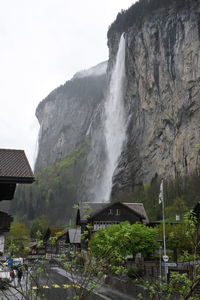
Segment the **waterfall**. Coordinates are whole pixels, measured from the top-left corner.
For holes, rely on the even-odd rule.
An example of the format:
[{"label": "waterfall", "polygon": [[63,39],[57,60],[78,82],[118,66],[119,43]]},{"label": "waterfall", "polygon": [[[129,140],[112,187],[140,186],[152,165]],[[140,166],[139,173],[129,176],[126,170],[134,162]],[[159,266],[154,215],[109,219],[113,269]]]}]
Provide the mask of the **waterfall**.
[{"label": "waterfall", "polygon": [[107,158],[106,165],[104,169],[104,173],[102,177],[101,199],[106,202],[110,201],[110,196],[112,188],[112,180],[114,172],[117,166],[118,160],[121,154],[124,142],[126,138],[126,121],[124,103],[124,96],[125,74],[125,38],[123,33],[120,40],[115,64],[112,73],[109,86],[108,95],[105,102],[105,122],[104,129],[106,144],[106,150]]}]

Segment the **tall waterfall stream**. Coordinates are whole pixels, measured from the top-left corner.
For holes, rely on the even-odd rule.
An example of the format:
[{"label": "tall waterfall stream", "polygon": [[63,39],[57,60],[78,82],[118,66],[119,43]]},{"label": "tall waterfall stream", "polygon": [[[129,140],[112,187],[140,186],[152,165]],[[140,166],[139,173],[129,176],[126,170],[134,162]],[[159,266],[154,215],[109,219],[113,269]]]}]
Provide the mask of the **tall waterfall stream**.
[{"label": "tall waterfall stream", "polygon": [[124,95],[125,73],[125,38],[123,33],[120,40],[115,64],[112,73],[107,97],[105,103],[105,122],[104,129],[106,144],[106,153],[107,155],[106,166],[103,173],[102,180],[101,196],[101,201],[108,202],[110,198],[112,187],[112,181],[113,175],[117,166],[118,160],[121,154],[124,142],[126,138],[126,127],[127,127],[125,114],[124,103]]}]

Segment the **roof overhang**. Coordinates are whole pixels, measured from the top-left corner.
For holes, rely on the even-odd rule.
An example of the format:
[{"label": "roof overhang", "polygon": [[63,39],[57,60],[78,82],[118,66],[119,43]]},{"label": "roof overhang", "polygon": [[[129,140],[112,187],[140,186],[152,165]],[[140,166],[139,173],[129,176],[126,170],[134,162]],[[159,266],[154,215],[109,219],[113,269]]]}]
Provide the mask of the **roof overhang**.
[{"label": "roof overhang", "polygon": [[[142,203],[127,203],[121,202],[117,201],[119,202],[111,202],[107,203],[103,202],[95,203],[88,203],[90,202],[82,203],[80,205],[80,212],[78,209],[79,214],[80,222],[82,224],[87,223],[89,219],[92,219],[95,215],[95,217],[99,214],[106,209],[111,208],[112,206],[117,204],[122,206],[129,210],[140,218],[143,223],[149,223],[149,221],[145,211]],[[84,206],[88,207],[91,207],[91,212],[85,212]],[[140,208],[138,211],[138,206],[140,206]],[[78,214],[77,212],[77,216],[78,218]],[[85,217],[86,215],[87,217],[87,218]],[[76,224],[79,225],[80,225],[80,224]]]},{"label": "roof overhang", "polygon": [[23,184],[27,184],[25,183],[29,184],[33,183],[35,181],[34,177],[4,177],[0,176],[0,183],[6,183],[8,184],[13,183],[17,184],[18,183]]},{"label": "roof overhang", "polygon": [[11,200],[13,199],[16,187],[16,184],[30,184],[34,182],[34,176],[24,151],[23,150],[7,149],[0,149],[0,201],[5,200]]}]

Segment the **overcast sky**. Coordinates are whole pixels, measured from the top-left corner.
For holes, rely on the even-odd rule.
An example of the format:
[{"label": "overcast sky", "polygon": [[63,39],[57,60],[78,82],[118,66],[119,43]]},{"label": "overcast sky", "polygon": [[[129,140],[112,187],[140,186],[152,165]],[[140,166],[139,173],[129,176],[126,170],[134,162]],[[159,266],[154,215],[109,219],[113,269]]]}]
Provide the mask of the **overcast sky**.
[{"label": "overcast sky", "polygon": [[35,115],[36,108],[40,101],[46,97],[52,90],[70,79],[76,72],[93,66],[103,61],[108,59],[107,36],[107,31],[108,27],[115,19],[118,12],[122,9],[128,9],[136,0],[22,0],[0,0],[0,113],[0,148],[20,149],[24,149],[32,168],[36,155],[36,144],[39,125]]}]

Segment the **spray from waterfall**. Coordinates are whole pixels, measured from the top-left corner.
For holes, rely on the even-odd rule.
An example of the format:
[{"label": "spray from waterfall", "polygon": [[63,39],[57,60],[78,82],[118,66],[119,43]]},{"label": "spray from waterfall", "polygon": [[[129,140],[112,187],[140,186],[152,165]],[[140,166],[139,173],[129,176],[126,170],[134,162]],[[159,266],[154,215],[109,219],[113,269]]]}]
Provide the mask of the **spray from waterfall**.
[{"label": "spray from waterfall", "polygon": [[110,201],[110,197],[112,188],[112,180],[114,172],[117,166],[118,161],[121,154],[124,142],[126,138],[126,121],[124,103],[124,96],[125,74],[125,38],[123,33],[122,35],[119,44],[115,65],[112,72],[109,88],[108,94],[107,98],[105,102],[105,125],[104,130],[105,134],[106,146],[107,158],[106,165],[102,179],[101,199],[106,202]]},{"label": "spray from waterfall", "polygon": [[38,133],[36,137],[35,146],[33,160],[33,169],[35,173],[35,167],[39,151],[39,145],[41,140],[42,130],[42,124],[41,122],[40,127],[38,130]]}]

